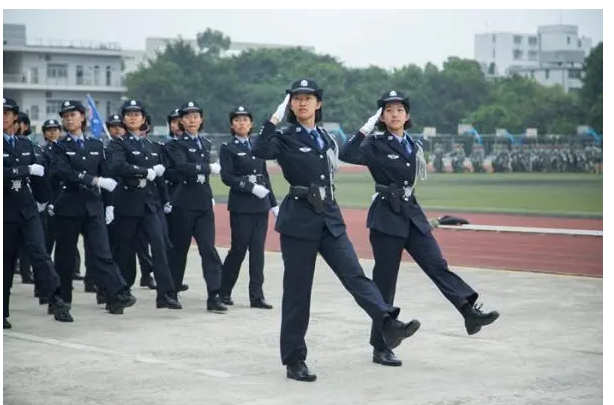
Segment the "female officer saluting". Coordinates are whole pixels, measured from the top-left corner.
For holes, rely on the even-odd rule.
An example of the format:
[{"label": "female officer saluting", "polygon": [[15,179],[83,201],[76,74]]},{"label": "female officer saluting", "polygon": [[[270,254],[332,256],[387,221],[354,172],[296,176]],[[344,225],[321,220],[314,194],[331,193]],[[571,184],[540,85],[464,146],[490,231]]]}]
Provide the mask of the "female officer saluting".
[{"label": "female officer saluting", "polygon": [[[311,291],[317,253],[322,256],[357,302],[369,315],[382,331],[389,346],[395,347],[419,329],[419,322],[414,320],[407,324],[396,319],[400,310],[385,303],[376,285],[366,277],[347,234],[341,212],[334,197],[334,175],[338,166],[336,141],[316,124],[322,119],[322,91],[313,80],[301,79],[293,83],[285,98],[269,121],[263,124],[253,152],[255,156],[265,159],[276,159],[281,167],[285,178],[290,184],[289,195],[282,201],[275,228],[279,232],[284,269],[281,334],[280,339],[282,364],[286,365],[288,378],[304,381],[315,381],[316,377],[305,364],[307,349],[305,339],[309,320]],[[278,133],[275,128],[285,115],[289,103],[291,107],[287,117],[291,125]]]},{"label": "female officer saluting", "polygon": [[224,184],[230,187],[227,207],[230,212],[231,246],[222,268],[221,296],[223,304],[232,305],[231,293],[239,275],[241,265],[249,247],[249,272],[250,276],[249,289],[250,307],[255,308],[272,309],[272,306],[265,301],[262,287],[264,280],[264,255],[265,243],[268,226],[268,212],[271,211],[276,217],[278,208],[266,167],[267,162],[252,155],[252,145],[249,137],[252,127],[252,113],[242,106],[238,106],[229,114],[229,118],[233,140],[222,144],[220,151],[221,177]]},{"label": "female officer saluting", "polygon": [[[484,313],[475,304],[479,295],[457,275],[450,271],[437,243],[431,232],[431,227],[414,194],[416,177],[426,179],[426,166],[421,145],[410,137],[405,131],[411,124],[409,99],[399,92],[390,91],[383,94],[377,102],[379,109],[347,143],[340,154],[340,160],[350,163],[367,166],[376,184],[375,189],[377,193],[369,210],[367,221],[374,258],[373,278],[388,304],[393,304],[398,273],[403,250],[407,251],[445,296],[463,315],[467,332],[471,335],[477,333],[482,327],[495,321],[499,315],[496,311]],[[370,342],[374,348],[373,361],[386,366],[400,366],[401,362],[394,354],[374,324]],[[383,134],[365,137],[370,134],[376,124]]]}]

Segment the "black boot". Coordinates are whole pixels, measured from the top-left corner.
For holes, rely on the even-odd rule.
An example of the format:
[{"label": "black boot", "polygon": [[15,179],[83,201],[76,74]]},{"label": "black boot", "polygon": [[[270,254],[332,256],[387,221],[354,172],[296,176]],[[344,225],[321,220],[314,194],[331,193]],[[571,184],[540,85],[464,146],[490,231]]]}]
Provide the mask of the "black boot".
[{"label": "black boot", "polygon": [[166,293],[157,296],[156,301],[156,308],[180,309],[183,309],[177,298],[176,293],[172,292],[173,293]]},{"label": "black boot", "polygon": [[307,382],[312,382],[317,380],[317,376],[309,370],[304,361],[300,361],[286,366],[287,368],[287,378],[294,379],[298,381]]},{"label": "black boot", "polygon": [[482,326],[485,326],[491,324],[498,319],[499,315],[498,311],[492,311],[484,314],[481,309],[482,305],[472,305],[469,303],[465,303],[460,309],[461,313],[465,319],[465,324],[466,330],[469,335],[473,335],[479,332]]}]

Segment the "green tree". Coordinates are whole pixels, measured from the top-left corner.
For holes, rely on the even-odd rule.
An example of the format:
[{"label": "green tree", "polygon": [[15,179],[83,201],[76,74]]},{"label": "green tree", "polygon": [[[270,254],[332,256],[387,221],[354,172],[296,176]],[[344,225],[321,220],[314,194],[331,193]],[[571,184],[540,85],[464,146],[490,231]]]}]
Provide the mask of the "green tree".
[{"label": "green tree", "polygon": [[603,132],[603,42],[600,42],[590,53],[585,61],[583,69],[584,73],[583,82],[583,87],[580,94],[584,108],[584,117],[585,123],[591,126],[600,134]]}]

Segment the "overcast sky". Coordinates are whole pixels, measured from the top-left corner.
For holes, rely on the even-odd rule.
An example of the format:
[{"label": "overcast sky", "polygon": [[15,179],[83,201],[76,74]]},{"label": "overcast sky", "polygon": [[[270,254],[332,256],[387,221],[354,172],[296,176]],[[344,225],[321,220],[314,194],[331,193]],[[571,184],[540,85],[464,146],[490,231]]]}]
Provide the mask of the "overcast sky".
[{"label": "overcast sky", "polygon": [[208,27],[221,31],[235,41],[314,46],[317,52],[332,54],[351,67],[364,67],[372,64],[388,68],[413,63],[423,66],[429,61],[439,65],[449,56],[473,58],[474,34],[495,31],[535,34],[539,25],[565,23],[579,26],[579,35],[592,38],[594,45],[603,40],[603,10],[334,10],[69,10],[4,10],[4,23],[25,23],[27,39],[46,38],[73,40],[95,40],[119,43],[123,49],[145,49],[145,37],[175,37],[194,38],[196,34]]}]

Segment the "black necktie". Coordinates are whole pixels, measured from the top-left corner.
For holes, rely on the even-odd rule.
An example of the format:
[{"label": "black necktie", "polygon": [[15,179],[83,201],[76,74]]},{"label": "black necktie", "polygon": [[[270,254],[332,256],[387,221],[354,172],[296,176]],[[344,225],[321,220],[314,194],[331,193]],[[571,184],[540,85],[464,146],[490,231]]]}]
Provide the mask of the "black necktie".
[{"label": "black necktie", "polygon": [[404,137],[402,141],[402,144],[408,154],[411,154],[411,147],[408,140]]},{"label": "black necktie", "polygon": [[79,147],[79,148],[83,149],[84,147],[84,140],[81,138],[77,138],[77,143]]},{"label": "black necktie", "polygon": [[8,141],[10,145],[14,150],[15,147],[14,136],[10,136]]},{"label": "black necktie", "polygon": [[311,136],[317,146],[318,150],[321,150],[322,148],[320,141],[320,137],[319,133],[315,130],[312,130],[310,133]]}]

